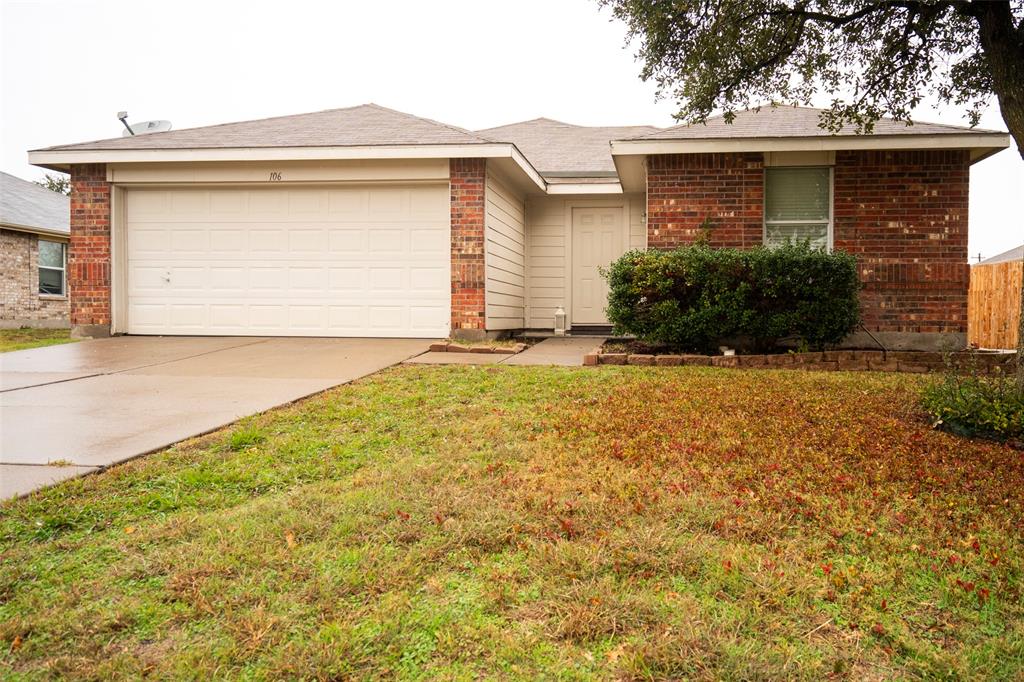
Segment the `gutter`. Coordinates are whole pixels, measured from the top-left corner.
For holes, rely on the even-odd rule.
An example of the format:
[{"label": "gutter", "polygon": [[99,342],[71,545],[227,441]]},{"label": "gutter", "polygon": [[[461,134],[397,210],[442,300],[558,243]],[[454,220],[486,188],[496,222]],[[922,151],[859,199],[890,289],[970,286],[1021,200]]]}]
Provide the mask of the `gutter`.
[{"label": "gutter", "polygon": [[889,150],[970,149],[972,164],[1011,146],[1009,133],[966,133],[919,135],[915,134],[895,135],[789,137],[717,138],[682,139],[643,139],[610,141],[612,158],[619,156],[729,152],[755,152]]},{"label": "gutter", "polygon": [[0,223],[0,229],[24,233],[35,234],[45,236],[62,238],[66,240],[70,239],[70,231],[66,232],[51,228],[24,225],[8,223]]},{"label": "gutter", "polygon": [[28,163],[46,168],[66,172],[71,165],[97,163],[111,164],[118,163],[227,162],[330,160],[378,160],[480,158],[508,158],[515,162],[527,177],[542,191],[547,191],[547,183],[517,147],[511,143],[483,143],[459,145],[374,145],[319,147],[237,147],[158,149],[43,149],[28,152]]}]

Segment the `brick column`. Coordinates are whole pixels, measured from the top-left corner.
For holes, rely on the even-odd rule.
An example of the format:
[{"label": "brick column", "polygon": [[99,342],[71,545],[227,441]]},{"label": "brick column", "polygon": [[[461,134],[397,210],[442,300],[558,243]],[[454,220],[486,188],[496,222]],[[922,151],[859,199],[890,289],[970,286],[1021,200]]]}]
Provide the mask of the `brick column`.
[{"label": "brick column", "polygon": [[98,337],[109,335],[111,322],[111,188],[106,179],[106,168],[104,164],[84,164],[71,167],[70,245],[68,259],[68,278],[72,332],[75,336]]},{"label": "brick column", "polygon": [[482,159],[451,159],[450,164],[451,274],[451,332],[454,337],[482,339],[485,335],[485,187],[486,161]]},{"label": "brick column", "polygon": [[938,349],[961,347],[966,343],[967,299],[970,271],[967,261],[969,175],[970,160],[967,150],[917,150],[909,151],[837,151],[834,175],[834,247],[857,256],[860,277],[865,286],[861,296],[865,327],[880,334],[894,347],[899,347],[909,335],[932,340],[931,345]]}]

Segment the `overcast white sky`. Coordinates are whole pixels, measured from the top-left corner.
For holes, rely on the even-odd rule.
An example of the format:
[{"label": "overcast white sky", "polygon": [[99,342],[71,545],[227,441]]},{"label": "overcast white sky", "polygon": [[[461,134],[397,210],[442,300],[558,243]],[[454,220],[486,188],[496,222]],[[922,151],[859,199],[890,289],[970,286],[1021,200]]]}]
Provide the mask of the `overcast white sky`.
[{"label": "overcast white sky", "polygon": [[[27,164],[27,149],[116,136],[122,131],[114,113],[128,109],[131,121],[169,119],[179,128],[342,107],[371,101],[407,112],[474,129],[543,116],[578,124],[672,124],[673,101],[655,101],[653,85],[641,83],[632,50],[623,48],[624,29],[591,0],[504,0],[351,2],[332,0],[203,0],[0,0],[0,169],[27,179],[38,179],[44,171]],[[1024,163],[1015,150],[1006,150],[972,168],[969,253],[990,256],[1024,242]],[[918,120],[964,124],[960,111],[921,108]],[[994,105],[981,126],[1006,130]]]}]

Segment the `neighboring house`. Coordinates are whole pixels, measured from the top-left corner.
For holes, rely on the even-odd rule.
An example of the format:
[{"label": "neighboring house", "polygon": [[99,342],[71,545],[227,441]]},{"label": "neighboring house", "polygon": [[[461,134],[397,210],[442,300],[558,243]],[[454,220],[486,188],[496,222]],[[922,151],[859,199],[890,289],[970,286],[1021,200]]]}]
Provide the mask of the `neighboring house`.
[{"label": "neighboring house", "polygon": [[962,346],[966,340],[968,183],[971,164],[1008,146],[1007,134],[942,125],[879,121],[871,135],[829,135],[818,128],[819,110],[783,107],[739,113],[731,126],[719,118],[698,126],[595,128],[540,119],[474,132],[371,105],[48,148],[29,153],[32,164],[72,173],[71,266],[72,322],[79,333],[362,336],[475,337],[527,328],[553,329],[556,310],[562,307],[572,330],[605,325],[606,285],[599,270],[629,249],[667,248],[692,242],[709,226],[712,245],[747,247],[799,237],[858,256],[866,327],[890,347]]},{"label": "neighboring house", "polygon": [[1004,252],[980,261],[977,265],[989,265],[1008,262],[1024,262],[1024,244],[1008,250]]},{"label": "neighboring house", "polygon": [[1004,349],[1017,349],[1021,309],[1021,291],[1024,284],[1024,244],[974,264],[971,268],[968,302],[968,340],[970,345],[981,348]]},{"label": "neighboring house", "polygon": [[69,236],[69,197],[5,173],[0,173],[0,295],[0,328],[37,327],[69,327],[69,305],[66,274],[67,248]]}]

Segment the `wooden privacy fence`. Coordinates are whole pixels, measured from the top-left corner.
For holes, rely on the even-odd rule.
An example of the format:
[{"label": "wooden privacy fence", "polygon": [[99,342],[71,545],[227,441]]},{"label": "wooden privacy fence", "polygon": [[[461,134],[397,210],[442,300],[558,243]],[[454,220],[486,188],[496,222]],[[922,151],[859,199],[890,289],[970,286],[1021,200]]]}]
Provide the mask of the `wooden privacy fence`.
[{"label": "wooden privacy fence", "polygon": [[1020,260],[999,263],[974,265],[971,269],[968,302],[968,343],[983,348],[1013,349],[1017,347],[1020,313],[1022,280],[1024,276],[1024,266]]}]

